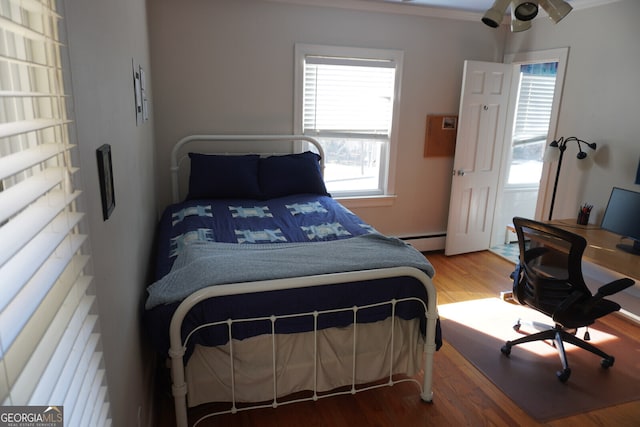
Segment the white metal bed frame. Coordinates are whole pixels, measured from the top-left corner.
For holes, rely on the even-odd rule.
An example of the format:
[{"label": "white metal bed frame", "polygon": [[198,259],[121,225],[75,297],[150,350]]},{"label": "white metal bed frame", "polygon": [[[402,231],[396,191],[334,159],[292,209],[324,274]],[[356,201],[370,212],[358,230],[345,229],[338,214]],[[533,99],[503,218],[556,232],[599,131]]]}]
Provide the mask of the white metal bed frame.
[{"label": "white metal bed frame", "polygon": [[[187,388],[183,358],[191,335],[200,328],[218,325],[221,322],[201,325],[191,331],[183,342],[181,334],[183,319],[196,304],[206,299],[227,295],[235,295],[325,285],[399,277],[411,277],[421,281],[426,291],[428,300],[427,304],[416,298],[385,301],[362,307],[339,308],[322,312],[293,313],[288,315],[268,317],[272,325],[273,402],[266,404],[238,408],[235,401],[233,357],[231,326],[234,322],[261,320],[266,318],[246,319],[229,319],[221,323],[228,324],[230,340],[231,391],[232,395],[231,409],[205,415],[193,424],[196,425],[206,418],[216,415],[266,407],[276,407],[280,405],[344,394],[349,394],[406,381],[416,382],[421,388],[420,398],[427,403],[433,400],[432,383],[433,360],[435,351],[436,323],[438,318],[435,287],[427,274],[413,267],[396,267],[390,268],[318,275],[275,280],[270,280],[212,286],[198,290],[182,301],[173,315],[170,325],[170,345],[169,354],[171,361],[172,392],[174,399],[177,427],[184,427],[188,425],[186,396]],[[313,316],[315,320],[314,336],[318,336],[317,319],[323,313],[351,310],[354,314],[353,365],[351,390],[318,394],[315,378],[312,397],[279,402],[276,393],[276,350],[274,324],[278,318],[297,316]],[[393,380],[393,359],[390,364],[388,382],[356,389],[355,378],[356,361],[357,311],[378,305],[391,304],[393,314],[397,304],[409,300],[419,300],[425,309],[426,329],[424,348],[424,374],[422,384],[412,378]],[[178,171],[181,160],[181,151],[192,141],[209,141],[213,142],[226,141],[278,141],[282,142],[305,141],[315,145],[322,157],[324,153],[319,143],[314,139],[306,136],[292,135],[193,135],[181,139],[173,149],[171,154],[172,192],[175,203],[179,200],[179,184]],[[317,368],[317,348],[314,348],[313,366]],[[392,316],[391,329],[391,342],[393,345],[393,320],[396,316]]]}]

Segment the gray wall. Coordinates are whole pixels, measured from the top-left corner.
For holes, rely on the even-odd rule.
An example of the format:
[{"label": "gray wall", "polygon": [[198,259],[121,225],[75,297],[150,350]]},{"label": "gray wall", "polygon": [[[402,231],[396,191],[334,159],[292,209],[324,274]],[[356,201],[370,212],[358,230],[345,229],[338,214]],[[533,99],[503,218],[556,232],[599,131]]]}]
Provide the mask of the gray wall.
[{"label": "gray wall", "polygon": [[[597,7],[573,11],[556,25],[547,19],[536,19],[530,32],[510,35],[505,49],[507,53],[541,50],[569,46],[568,62],[556,136],[574,136],[599,144],[596,152],[588,151],[588,159],[578,161],[575,157],[578,151],[575,144],[568,146],[563,162],[554,211],[554,218],[576,217],[579,204],[586,202],[595,205],[590,222],[599,223],[612,187],[617,186],[640,191],[640,186],[633,184],[640,157],[640,85],[637,80],[640,67],[640,27],[640,3],[636,0],[625,0]],[[548,184],[550,199],[555,173],[554,166]]]},{"label": "gray wall", "polygon": [[168,164],[171,146],[181,137],[194,132],[225,133],[289,133],[293,131],[294,43],[304,43],[400,49],[404,51],[404,72],[402,83],[396,187],[397,198],[392,206],[353,209],[362,217],[384,233],[398,235],[413,235],[446,230],[452,158],[423,158],[426,114],[457,114],[464,59],[501,61],[504,32],[491,30],[479,21],[463,21],[249,0],[186,1],[154,0],[149,6],[149,27],[155,96],[154,100],[158,168],[157,185],[159,210],[169,202]]},{"label": "gray wall", "polygon": [[[152,356],[145,347],[140,328],[141,303],[147,279],[150,249],[155,223],[155,185],[153,127],[151,120],[142,126],[136,127],[132,75],[132,57],[150,72],[145,0],[90,1],[64,0],[75,111],[76,124],[88,224],[93,256],[94,285],[97,296],[105,364],[114,426],[137,426],[139,406],[142,425],[146,425],[151,405]],[[104,143],[111,144],[112,149],[116,207],[110,219],[103,222],[95,150]]]}]

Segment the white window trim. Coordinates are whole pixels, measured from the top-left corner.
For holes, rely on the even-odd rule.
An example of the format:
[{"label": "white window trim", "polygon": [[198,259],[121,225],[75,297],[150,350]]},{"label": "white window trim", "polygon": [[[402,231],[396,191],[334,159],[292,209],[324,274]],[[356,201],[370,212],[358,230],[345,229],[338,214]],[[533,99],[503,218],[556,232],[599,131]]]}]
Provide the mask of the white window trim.
[{"label": "white window trim", "polygon": [[387,169],[383,182],[383,193],[379,195],[367,196],[361,196],[357,194],[347,194],[337,197],[342,201],[354,201],[350,204],[362,204],[365,199],[367,206],[374,206],[387,205],[395,199],[395,190],[398,137],[399,132],[401,81],[404,52],[400,50],[364,48],[309,44],[296,44],[294,55],[294,126],[293,133],[302,135],[303,129],[302,104],[303,100],[304,61],[305,55],[317,55],[374,59],[379,60],[393,60],[396,65],[396,75],[391,132],[389,136]]},{"label": "white window trim", "polygon": [[385,195],[381,196],[373,196],[351,197],[346,196],[344,197],[336,197],[336,200],[340,201],[341,204],[350,209],[353,208],[385,207],[391,206],[395,203],[396,199],[396,195]]}]

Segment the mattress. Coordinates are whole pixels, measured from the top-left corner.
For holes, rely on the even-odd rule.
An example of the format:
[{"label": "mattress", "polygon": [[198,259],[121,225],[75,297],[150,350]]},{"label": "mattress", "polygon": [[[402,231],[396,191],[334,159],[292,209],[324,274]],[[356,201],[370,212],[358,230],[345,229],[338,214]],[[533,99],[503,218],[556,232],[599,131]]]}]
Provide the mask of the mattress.
[{"label": "mattress", "polygon": [[[272,247],[285,247],[293,243],[328,242],[354,238],[351,242],[370,235],[380,236],[378,232],[332,198],[324,195],[304,194],[264,200],[218,199],[214,200],[198,199],[172,205],[164,212],[158,227],[158,250],[156,260],[156,278],[161,281],[172,272],[173,265],[191,247],[209,242],[217,242],[255,248],[261,245]],[[232,295],[204,301],[193,308],[183,323],[183,337],[195,327],[204,323],[219,322],[229,318],[242,318],[286,314],[291,310],[303,312],[370,304],[379,301],[415,296],[425,302],[427,297],[423,285],[415,279],[403,277],[300,289],[277,291],[253,295]],[[169,346],[168,331],[171,317],[180,301],[161,304],[145,311],[144,320],[154,345],[160,354],[167,355]],[[226,344],[231,337],[227,326],[223,324],[215,327],[203,329],[191,336],[184,360],[189,359],[196,346],[214,346]],[[271,326],[267,321],[234,325],[232,337],[242,340],[269,333]],[[313,320],[307,316],[279,322],[276,333],[295,333],[313,330]],[[402,304],[396,314],[403,319],[418,319],[423,332],[425,327],[424,310],[419,302]],[[322,316],[319,329],[348,326],[353,320],[349,313],[337,313]],[[357,320],[364,323],[380,321],[390,316],[392,310],[387,305],[366,312]],[[420,254],[402,243],[393,242],[408,247],[402,248],[420,264],[429,269],[428,261]],[[296,257],[295,252],[291,257],[291,263],[302,264],[311,260]],[[256,268],[248,259],[244,264],[238,264],[237,270]],[[329,256],[320,249],[315,257],[320,258]],[[367,247],[363,247],[357,254],[366,257]],[[213,275],[224,267],[216,269],[215,265],[209,269]],[[353,268],[358,268],[360,263],[354,263]]]}]

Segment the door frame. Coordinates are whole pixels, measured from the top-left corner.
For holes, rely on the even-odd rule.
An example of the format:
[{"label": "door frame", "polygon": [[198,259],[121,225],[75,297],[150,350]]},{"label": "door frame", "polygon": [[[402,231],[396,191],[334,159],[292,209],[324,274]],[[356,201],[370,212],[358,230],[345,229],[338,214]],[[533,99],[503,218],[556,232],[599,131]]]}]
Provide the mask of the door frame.
[{"label": "door frame", "polygon": [[[513,64],[514,68],[526,63],[558,62],[558,66],[547,141],[547,146],[555,139],[569,51],[568,47],[552,49],[508,54],[504,55],[503,64]],[[497,223],[498,214],[502,206],[505,186],[509,169],[513,130],[519,83],[519,72],[513,71],[512,78],[511,91],[504,132],[504,140],[494,215],[493,216],[490,247],[505,243],[500,239],[495,237],[497,233],[492,232],[498,227],[505,226]],[[553,182],[551,175],[555,169],[556,161],[549,161],[545,159],[543,163],[543,168],[539,188],[534,219],[542,221],[544,214],[550,210],[551,189]]]}]

